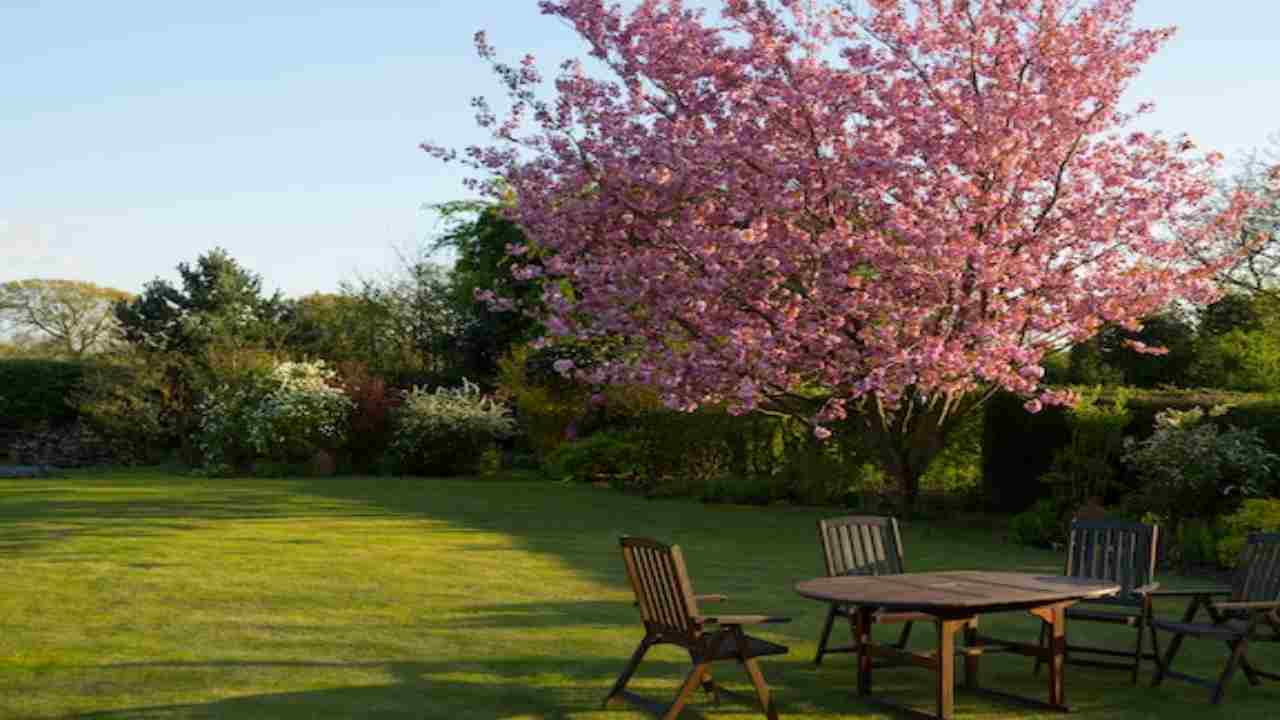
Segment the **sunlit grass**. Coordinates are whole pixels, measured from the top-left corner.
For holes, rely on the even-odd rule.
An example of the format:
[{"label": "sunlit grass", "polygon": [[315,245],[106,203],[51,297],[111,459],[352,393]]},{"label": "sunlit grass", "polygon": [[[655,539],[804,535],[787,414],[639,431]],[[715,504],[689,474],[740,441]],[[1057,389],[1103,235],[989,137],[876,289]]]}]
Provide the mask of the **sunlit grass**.
[{"label": "sunlit grass", "polygon": [[[206,480],[151,471],[0,482],[0,718],[641,718],[625,710],[600,711],[598,703],[639,638],[639,627],[621,569],[615,538],[622,533],[650,535],[682,544],[698,591],[731,594],[733,610],[790,613],[796,621],[761,633],[792,648],[792,655],[763,663],[785,718],[879,717],[853,697],[850,657],[834,656],[817,672],[810,665],[823,608],[795,596],[790,585],[821,569],[813,521],[827,511],[792,508],[736,508],[679,501],[648,501],[595,488],[524,482],[379,478]],[[1124,673],[1069,668],[1067,697],[1082,718],[1276,717],[1280,712],[1280,685],[1252,688],[1238,675],[1221,710],[1207,706],[1207,691],[1181,684],[1131,687]],[[906,525],[904,539],[911,569],[967,568],[1057,571],[1059,556],[1006,543],[1000,521],[972,519]],[[651,653],[634,689],[663,700],[685,672],[687,657],[671,649]],[[983,682],[1007,690],[1043,697],[1045,681],[1032,678],[1027,659],[997,656],[984,660]],[[877,673],[876,688],[927,709],[932,693],[927,673],[904,669]],[[1025,710],[959,694],[958,717],[986,718],[1036,717]],[[1188,669],[1216,674],[1225,651],[1220,645],[1196,642],[1184,650]],[[992,633],[1035,638],[1036,626],[1029,617],[984,618]],[[696,707],[707,718],[759,717],[750,706]],[[1280,668],[1280,647],[1260,647],[1254,662]],[[1114,630],[1080,624],[1072,632],[1096,641]],[[747,687],[731,666],[717,673],[732,686]],[[932,638],[928,631],[915,634],[922,646]]]}]

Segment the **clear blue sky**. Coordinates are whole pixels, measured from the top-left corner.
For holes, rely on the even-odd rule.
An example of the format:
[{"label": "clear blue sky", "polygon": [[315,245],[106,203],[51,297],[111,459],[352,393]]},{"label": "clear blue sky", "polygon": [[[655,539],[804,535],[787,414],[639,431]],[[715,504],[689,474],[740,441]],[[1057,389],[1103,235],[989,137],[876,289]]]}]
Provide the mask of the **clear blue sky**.
[{"label": "clear blue sky", "polygon": [[[415,147],[424,138],[459,145],[478,139],[467,100],[475,94],[499,95],[490,73],[474,56],[470,37],[482,27],[505,55],[534,51],[547,71],[582,48],[569,28],[537,14],[536,0],[433,0],[341,6],[317,0],[224,0],[215,3],[57,0],[0,0],[0,282],[29,276],[81,279],[134,291],[154,276],[172,277],[174,265],[219,244],[290,296],[331,289],[357,272],[372,274],[392,266],[394,247],[412,247],[438,229],[435,217],[422,206],[463,197],[460,171],[441,166]],[[1280,129],[1280,53],[1275,49],[1280,3],[1272,0],[1139,0],[1142,23],[1179,25],[1181,33],[1138,81],[1132,97],[1158,102],[1146,126],[1190,133],[1200,145],[1238,156]]]}]

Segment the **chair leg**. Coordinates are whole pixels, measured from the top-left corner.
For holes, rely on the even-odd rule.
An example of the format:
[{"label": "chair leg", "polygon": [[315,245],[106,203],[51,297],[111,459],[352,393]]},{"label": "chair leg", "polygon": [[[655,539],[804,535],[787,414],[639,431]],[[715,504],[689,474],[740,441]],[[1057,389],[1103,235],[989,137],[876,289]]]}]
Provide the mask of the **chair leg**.
[{"label": "chair leg", "polygon": [[1157,631],[1155,627],[1151,622],[1150,616],[1148,619],[1148,627],[1150,634],[1152,653],[1152,658],[1158,669],[1161,661],[1161,653]]},{"label": "chair leg", "polygon": [[662,720],[675,720],[680,714],[692,695],[701,684],[703,677],[710,665],[708,661],[695,665],[686,678],[675,698],[662,717]]},{"label": "chair leg", "polygon": [[1261,678],[1258,672],[1250,662],[1247,655],[1242,655],[1240,662],[1241,669],[1243,670],[1251,686],[1259,686],[1261,683]]},{"label": "chair leg", "polygon": [[[711,696],[715,706],[720,707],[721,701],[719,687],[715,681],[712,670],[709,667],[704,673],[701,685],[705,693]],[[691,661],[696,665],[699,662],[697,657],[691,650],[689,653]]]},{"label": "chair leg", "polygon": [[652,644],[650,637],[646,636],[634,652],[632,657],[616,681],[613,687],[602,703],[602,707],[606,707],[623,691]]},{"label": "chair leg", "polygon": [[1162,684],[1165,674],[1170,667],[1173,660],[1179,651],[1185,635],[1182,633],[1176,633],[1171,641],[1168,649],[1162,660],[1157,659],[1157,670],[1151,686],[1156,687]]},{"label": "chair leg", "polygon": [[824,655],[829,641],[830,636],[837,613],[837,605],[830,605],[829,609],[820,637],[817,651],[814,660],[815,667],[820,667]]},{"label": "chair leg", "polygon": [[1134,656],[1134,661],[1131,678],[1131,684],[1135,685],[1137,684],[1143,657],[1145,635],[1147,627],[1145,618],[1139,620],[1138,626],[1137,639]]},{"label": "chair leg", "polygon": [[913,622],[909,621],[903,624],[904,625],[897,643],[895,646],[898,649],[905,649],[908,643],[912,630]]},{"label": "chair leg", "polygon": [[1247,647],[1247,638],[1241,637],[1227,643],[1231,650],[1231,653],[1211,697],[1211,704],[1216,705],[1220,703],[1225,693],[1227,686],[1234,674],[1236,668]]},{"label": "chair leg", "polygon": [[748,674],[755,689],[762,708],[768,720],[778,720],[778,714],[771,697],[770,690],[760,670],[756,659],[752,658],[742,661],[744,668]]},{"label": "chair leg", "polygon": [[[1042,650],[1047,649],[1048,629],[1048,624],[1042,621],[1039,639],[1039,645]],[[1037,656],[1033,670],[1033,675],[1038,677],[1040,672],[1041,667],[1044,662],[1043,657]]]}]

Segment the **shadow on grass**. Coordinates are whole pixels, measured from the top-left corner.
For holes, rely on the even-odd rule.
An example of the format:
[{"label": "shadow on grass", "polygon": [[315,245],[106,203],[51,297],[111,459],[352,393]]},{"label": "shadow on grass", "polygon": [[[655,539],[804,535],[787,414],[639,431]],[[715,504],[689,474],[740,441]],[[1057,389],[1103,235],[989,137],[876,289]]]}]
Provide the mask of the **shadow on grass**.
[{"label": "shadow on grass", "polygon": [[[561,719],[600,711],[602,698],[624,661],[542,657],[479,661],[424,662],[391,660],[383,662],[314,662],[235,660],[156,662],[108,664],[85,669],[99,676],[143,670],[152,681],[166,673],[246,671],[258,673],[344,670],[356,672],[381,671],[391,682],[290,692],[253,694],[201,703],[165,703],[99,709],[68,716],[80,720],[202,720],[216,718],[250,718],[265,720],[311,718],[532,718]],[[878,712],[853,696],[853,668],[835,663],[821,671],[766,661],[763,668],[783,715],[799,713],[836,717],[863,716]],[[739,697],[727,697],[720,709],[700,693],[681,718],[707,720],[725,712],[740,716],[758,716],[756,706],[746,703],[751,691],[742,672],[730,663],[715,665],[716,678]],[[1176,689],[1166,701],[1138,710],[1120,695],[1093,697],[1073,707],[1092,718],[1168,717],[1174,707],[1184,708],[1187,701]],[[903,669],[877,672],[877,693],[927,712],[932,689],[925,673]],[[668,702],[690,666],[685,662],[650,658],[637,676],[640,696],[660,704]],[[989,718],[1059,717],[1029,712],[1019,706],[985,700],[958,689],[957,710],[960,715],[980,714]],[[1212,714],[1230,718],[1233,712],[1206,708]],[[1024,686],[1015,691],[1035,693]]]},{"label": "shadow on grass", "polygon": [[[203,703],[150,705],[92,711],[71,716],[83,720],[104,720],[180,718],[193,719],[237,717],[261,719],[332,718],[501,718],[513,717],[564,718],[599,710],[603,694],[623,662],[564,662],[540,658],[506,660],[495,662],[424,662],[400,661],[347,663],[235,660],[200,662],[157,662],[112,664],[92,667],[91,672],[107,674],[145,670],[152,676],[170,670],[181,672],[196,670],[296,671],[321,670],[380,671],[392,677],[392,683],[281,693],[250,695]],[[646,664],[646,674],[671,677],[671,693],[689,665],[672,662],[652,661]],[[683,716],[693,720],[704,717],[694,706]],[[657,700],[666,700],[660,689],[649,692]]]}]

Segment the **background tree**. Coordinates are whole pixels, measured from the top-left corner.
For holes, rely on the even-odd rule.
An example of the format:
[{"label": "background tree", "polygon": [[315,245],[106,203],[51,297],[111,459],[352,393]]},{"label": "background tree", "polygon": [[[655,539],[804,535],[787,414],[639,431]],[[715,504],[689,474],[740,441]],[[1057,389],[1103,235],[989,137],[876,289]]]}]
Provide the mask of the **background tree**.
[{"label": "background tree", "polygon": [[1128,83],[1173,32],[1132,28],[1133,0],[1063,3],[1056,0],[876,0],[869,9],[725,0],[718,24],[677,2],[644,1],[629,14],[600,0],[546,0],[542,11],[572,25],[610,76],[594,77],[582,64],[566,63],[551,103],[538,98],[539,74],[531,57],[514,67],[498,63],[482,33],[476,43],[508,89],[513,105],[504,119],[477,98],[477,122],[494,132],[495,144],[460,152],[424,144],[439,159],[462,161],[504,180],[501,186],[477,179],[472,187],[515,198],[509,214],[548,259],[532,272],[572,281],[571,294],[558,281],[544,284],[547,329],[553,338],[587,341],[606,335],[626,343],[625,353],[594,368],[591,380],[656,383],[673,409],[721,402],[737,413],[763,409],[806,417],[821,438],[828,423],[852,416],[876,441],[884,469],[898,481],[906,506],[913,505],[922,475],[958,422],[998,388],[1025,395],[1029,410],[1068,399],[1041,386],[1043,356],[1112,324],[1128,328],[1176,300],[1211,301],[1215,264],[1189,271],[1191,248],[1236,231],[1251,201],[1244,192],[1209,214],[1217,155],[1203,156],[1188,140],[1128,130],[1136,114],[1119,105]]},{"label": "background tree", "polygon": [[[1075,345],[1071,348],[1069,379],[1072,383],[1095,385],[1120,384],[1145,388],[1164,386],[1188,387],[1193,384],[1190,371],[1196,357],[1197,328],[1190,313],[1178,308],[1172,308],[1143,319],[1140,329],[1132,330],[1113,325],[1105,328],[1089,340]],[[1137,352],[1133,349],[1135,344],[1139,347],[1162,348],[1160,353]]]},{"label": "background tree", "polygon": [[49,354],[75,358],[107,350],[118,338],[118,328],[112,310],[114,303],[127,301],[130,296],[126,292],[85,282],[55,279],[30,279],[0,284],[0,322],[11,332],[26,336],[20,344],[42,346]]},{"label": "background tree", "polygon": [[126,339],[132,344],[156,350],[193,352],[212,340],[234,338],[246,344],[278,345],[282,340],[287,305],[278,292],[270,296],[263,296],[260,277],[244,267],[220,247],[198,257],[194,265],[183,262],[177,266],[181,288],[159,278],[147,283],[138,297],[116,303],[114,312]]},{"label": "background tree", "polygon": [[[515,346],[535,338],[542,329],[531,311],[536,310],[541,294],[541,283],[535,279],[517,279],[512,273],[518,262],[507,252],[511,248],[527,248],[527,238],[515,223],[505,215],[501,206],[472,202],[457,202],[436,207],[449,226],[434,245],[433,250],[449,249],[455,254],[456,260],[449,274],[449,294],[459,316],[457,347],[461,373],[477,381],[487,382],[496,376],[499,360]],[[510,312],[515,305],[527,312]],[[524,258],[525,265],[533,258]]]},{"label": "background tree", "polygon": [[1258,200],[1243,224],[1236,228],[1225,228],[1212,244],[1189,242],[1190,255],[1206,266],[1218,266],[1217,276],[1219,281],[1234,293],[1269,296],[1272,301],[1280,301],[1280,183],[1280,134],[1276,134],[1267,147],[1254,151],[1245,161],[1239,171],[1222,186],[1219,207],[1229,203],[1232,196],[1243,191],[1255,195]]}]

